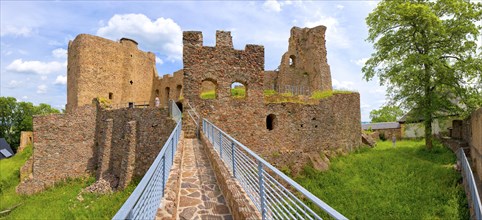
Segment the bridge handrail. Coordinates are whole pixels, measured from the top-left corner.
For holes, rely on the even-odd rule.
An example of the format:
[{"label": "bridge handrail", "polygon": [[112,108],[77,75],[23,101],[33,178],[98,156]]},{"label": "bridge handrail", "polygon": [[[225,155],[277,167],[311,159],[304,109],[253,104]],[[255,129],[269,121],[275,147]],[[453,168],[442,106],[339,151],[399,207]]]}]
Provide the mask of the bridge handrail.
[{"label": "bridge handrail", "polygon": [[154,219],[164,193],[167,180],[174,158],[181,131],[182,123],[181,113],[177,106],[174,102],[171,102],[171,115],[177,123],[175,127],[166,141],[160,152],[140,182],[126,201],[112,219]]},{"label": "bridge handrail", "polygon": [[462,173],[470,191],[470,192],[472,203],[473,208],[475,216],[475,219],[482,219],[482,205],[477,188],[473,173],[466,156],[465,153],[462,148],[459,148],[457,152],[458,156],[458,158],[461,162]]},{"label": "bridge handrail", "polygon": [[[299,193],[308,199],[335,219],[348,219],[308,191],[248,148],[217,127],[206,119],[203,119],[203,131],[206,136],[232,173],[235,178],[239,181],[248,195],[261,213],[263,219],[270,218],[290,219],[300,217],[303,219],[307,217],[317,219],[322,219],[317,214],[301,201],[296,196],[276,180],[281,179],[287,183]],[[268,168],[277,178],[270,175],[264,168]],[[223,150],[226,156],[223,157]],[[251,158],[256,160],[255,162]]]}]

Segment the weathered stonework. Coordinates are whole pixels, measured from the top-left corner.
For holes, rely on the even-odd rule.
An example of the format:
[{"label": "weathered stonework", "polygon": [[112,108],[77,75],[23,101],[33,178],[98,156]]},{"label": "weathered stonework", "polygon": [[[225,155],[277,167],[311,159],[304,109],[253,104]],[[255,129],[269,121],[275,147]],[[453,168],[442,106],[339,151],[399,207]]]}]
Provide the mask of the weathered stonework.
[{"label": "weathered stonework", "polygon": [[28,145],[33,144],[33,132],[31,131],[21,131],[20,144],[20,145],[17,150],[18,152],[22,152],[25,148]]},{"label": "weathered stonework", "polygon": [[[279,70],[264,71],[264,46],[247,44],[243,50],[234,49],[230,32],[220,30],[216,34],[216,46],[203,46],[202,32],[188,31],[183,33],[183,69],[162,77],[157,76],[154,53],[139,50],[134,40],[124,38],[117,42],[85,34],[78,35],[69,45],[67,79],[67,114],[36,117],[34,121],[35,148],[31,163],[25,169],[24,182],[18,188],[19,192],[30,193],[40,190],[64,178],[93,174],[99,179],[108,179],[112,188],[125,187],[132,178],[142,176],[154,160],[160,149],[174,127],[174,122],[167,117],[168,100],[175,100],[180,108],[195,109],[202,118],[206,118],[278,167],[287,168],[296,173],[305,165],[311,163],[316,169],[327,169],[330,157],[348,152],[361,145],[360,98],[358,93],[339,94],[311,103],[272,103],[264,101],[264,90],[287,85],[295,85],[313,91],[332,90],[330,69],[326,58],[325,35],[326,27],[320,26],[313,28],[292,28],[288,51],[282,57]],[[195,123],[185,111],[183,125],[184,137],[195,137]],[[246,96],[242,98],[231,97],[231,85],[236,82],[243,84],[246,89]],[[214,89],[216,93],[215,99],[207,100],[199,98],[203,89]],[[99,98],[104,101],[102,105],[111,106],[106,110],[91,106],[92,98]],[[127,103],[148,103],[149,107],[145,109],[125,108]],[[157,96],[160,100],[160,108],[153,108]],[[203,82],[211,82],[207,87]],[[29,169],[33,173],[29,179]]]},{"label": "weathered stonework", "polygon": [[[280,168],[288,167],[296,173],[310,161],[317,167],[326,167],[326,159],[338,154],[347,153],[361,144],[361,133],[359,99],[359,93],[345,94],[338,94],[321,100],[316,104],[306,105],[295,103],[264,103],[263,90],[270,87],[264,84],[264,50],[262,46],[247,45],[245,50],[236,50],[230,47],[214,47],[202,46],[202,34],[198,32],[184,32],[183,62],[184,66],[184,101],[191,103],[201,116],[208,119],[238,140],[257,152]],[[202,82],[208,80],[216,84],[216,99],[207,100],[199,98]],[[246,88],[246,97],[241,99],[231,97],[230,85],[234,82],[241,82]],[[270,114],[276,117],[273,130],[267,129],[267,121]],[[330,86],[312,87],[317,90],[331,90],[331,84],[331,80],[325,80]],[[276,77],[271,73],[269,82],[274,82]],[[299,64],[301,69],[305,60]],[[329,73],[329,68],[327,73],[316,73],[320,75]]]},{"label": "weathered stonework", "polygon": [[108,177],[112,188],[122,188],[128,185],[132,177],[142,177],[152,163],[175,126],[175,122],[168,117],[167,110],[154,108],[136,109],[127,108],[112,110],[102,110],[98,106],[87,105],[73,110],[69,113],[34,117],[34,140],[35,144],[33,156],[29,159],[33,161],[26,163],[22,169],[26,171],[22,178],[23,182],[17,187],[17,192],[27,194],[38,192],[60,180],[89,175],[94,175],[99,179]]}]

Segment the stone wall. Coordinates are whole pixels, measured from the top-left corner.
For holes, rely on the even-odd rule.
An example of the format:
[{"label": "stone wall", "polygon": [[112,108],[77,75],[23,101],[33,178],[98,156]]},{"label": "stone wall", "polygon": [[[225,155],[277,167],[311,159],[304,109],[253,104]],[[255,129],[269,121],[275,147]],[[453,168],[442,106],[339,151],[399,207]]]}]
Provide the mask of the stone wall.
[{"label": "stone wall", "polygon": [[22,182],[17,189],[18,193],[29,194],[37,192],[57,182],[67,178],[74,178],[96,174],[96,179],[107,179],[113,189],[126,187],[134,177],[142,177],[148,169],[156,157],[175,126],[175,122],[169,118],[167,109],[151,108],[139,109],[127,108],[112,110],[103,110],[97,106],[87,105],[73,109],[70,113],[34,117],[34,151],[32,156],[22,169]]},{"label": "stone wall", "polygon": [[20,143],[20,147],[19,145],[17,152],[22,152],[25,148],[28,145],[33,144],[33,132],[31,131],[21,131]]},{"label": "stone wall", "polygon": [[[122,109],[108,110],[99,112],[98,125],[97,140],[99,140],[98,156],[98,164],[102,165],[97,171],[97,177],[103,177],[107,175],[113,175],[119,182],[121,188],[126,186],[132,178],[143,176],[157,156],[175,126],[175,122],[169,118],[167,109],[147,108],[143,109],[127,108]],[[113,188],[118,187],[114,185]]]},{"label": "stone wall", "polygon": [[155,55],[150,52],[144,52],[138,49],[135,41],[124,38],[117,42],[95,36],[84,34],[79,34],[73,41],[69,42],[68,53],[67,82],[67,101],[66,110],[68,112],[77,107],[89,104],[93,98],[101,97],[107,99],[113,104],[124,104],[130,102],[140,102],[153,100],[152,93],[154,75],[157,76],[155,65]]},{"label": "stone wall", "polygon": [[182,100],[183,76],[183,70],[178,70],[171,75],[167,74],[161,77],[155,77],[153,85],[152,94],[151,105],[154,105],[154,100],[157,95],[160,100],[160,106],[166,108],[168,107],[169,100],[173,100],[178,101]]},{"label": "stone wall", "polygon": [[[280,103],[264,103],[263,90],[266,88],[264,84],[264,51],[263,46],[247,45],[245,50],[236,50],[231,47],[212,47],[202,46],[202,32],[184,32],[184,89],[185,101],[190,102],[202,117],[207,118],[216,125],[279,167],[290,167],[292,171],[297,172],[310,161],[319,169],[325,168],[329,157],[352,150],[361,144],[360,102],[358,93],[346,94],[337,94],[331,97],[320,100],[318,104]],[[208,100],[199,98],[202,82],[208,80],[216,84],[216,98]],[[231,96],[230,88],[231,82],[242,82],[247,88],[245,98],[236,98]],[[274,115],[274,129],[269,130],[266,123],[269,115]]]},{"label": "stone wall", "polygon": [[93,173],[96,165],[95,152],[96,116],[97,111],[94,106],[87,105],[73,110],[68,114],[56,114],[41,116],[34,116],[33,120],[34,130],[34,150],[31,158],[32,162],[27,162],[25,166],[31,166],[31,168],[21,168],[32,171],[31,178],[22,177],[24,181],[17,187],[17,192],[28,194],[34,193],[42,190],[47,187],[51,186],[56,182],[68,178],[72,178],[89,175]]}]

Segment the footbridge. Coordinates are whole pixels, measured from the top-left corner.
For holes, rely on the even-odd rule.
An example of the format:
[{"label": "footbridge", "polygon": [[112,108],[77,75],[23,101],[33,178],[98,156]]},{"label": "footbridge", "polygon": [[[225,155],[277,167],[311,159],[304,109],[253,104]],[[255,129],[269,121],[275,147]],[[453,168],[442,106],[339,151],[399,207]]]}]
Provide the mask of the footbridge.
[{"label": "footbridge", "polygon": [[[205,118],[200,118],[191,107],[184,116],[173,101],[170,105],[170,116],[177,122],[176,126],[153,163],[131,195],[112,219],[286,219],[321,219],[326,216],[338,219],[348,219],[305,189],[244,145],[236,140]],[[192,139],[183,138],[183,117],[193,121],[196,125],[196,138]]]}]

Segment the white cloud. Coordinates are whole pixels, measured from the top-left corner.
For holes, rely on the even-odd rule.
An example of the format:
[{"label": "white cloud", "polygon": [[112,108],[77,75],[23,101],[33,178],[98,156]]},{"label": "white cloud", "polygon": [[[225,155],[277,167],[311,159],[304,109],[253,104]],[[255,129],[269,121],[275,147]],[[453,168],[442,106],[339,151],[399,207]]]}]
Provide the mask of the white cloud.
[{"label": "white cloud", "polygon": [[304,26],[312,28],[313,27],[317,26],[322,25],[327,27],[326,34],[326,39],[327,43],[333,43],[335,46],[343,48],[349,48],[350,46],[350,42],[347,36],[348,36],[345,29],[340,25],[338,20],[336,18],[329,16],[319,15],[317,20],[311,21],[306,21],[304,25]]},{"label": "white cloud", "polygon": [[12,80],[8,83],[7,88],[17,88],[21,86],[22,85],[22,81]]},{"label": "white cloud", "polygon": [[167,59],[172,60],[182,60],[182,32],[180,26],[171,19],[161,17],[154,21],[153,21],[144,14],[124,14],[120,15],[116,14],[108,21],[107,25],[98,29],[97,35],[114,40],[124,37],[131,38],[137,42],[138,42],[140,47],[153,52],[158,52],[163,55],[167,56]]},{"label": "white cloud", "polygon": [[41,86],[40,84],[37,88],[37,92],[38,94],[42,94],[47,92],[47,86],[43,84]]},{"label": "white cloud", "polygon": [[54,84],[59,85],[66,85],[67,81],[67,77],[64,75],[58,75],[54,83]]},{"label": "white cloud", "polygon": [[357,65],[362,67],[364,66],[366,62],[369,58],[362,58],[355,61],[351,61],[353,62]]},{"label": "white cloud", "polygon": [[66,59],[67,57],[67,50],[66,50],[62,48],[58,48],[52,51],[52,55],[57,58],[59,58]]},{"label": "white cloud", "polygon": [[22,59],[16,59],[6,67],[6,70],[15,72],[20,73],[27,73],[44,74],[48,74],[50,73],[59,71],[66,68],[66,62],[63,63],[55,61],[50,62],[32,61],[22,61]]},{"label": "white cloud", "polygon": [[336,8],[341,10],[345,7],[343,5],[336,5]]},{"label": "white cloud", "polygon": [[[263,4],[263,8],[268,11],[280,12],[281,10],[281,5],[278,1],[274,0],[266,0]],[[291,2],[290,3],[291,5]]]},{"label": "white cloud", "polygon": [[354,87],[355,83],[351,81],[339,81],[335,79],[332,79],[332,84],[335,89],[342,89],[353,90],[353,85]]},{"label": "white cloud", "polygon": [[31,35],[32,33],[32,29],[27,27],[18,27],[7,25],[9,26],[2,27],[0,32],[0,36],[5,36],[9,35],[16,36],[20,36],[27,37]]},{"label": "white cloud", "polygon": [[160,65],[164,64],[163,63],[163,60],[156,56],[155,59],[156,63]]},{"label": "white cloud", "polygon": [[41,80],[46,80],[47,78],[47,76],[46,75],[42,75],[41,78]]}]

